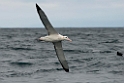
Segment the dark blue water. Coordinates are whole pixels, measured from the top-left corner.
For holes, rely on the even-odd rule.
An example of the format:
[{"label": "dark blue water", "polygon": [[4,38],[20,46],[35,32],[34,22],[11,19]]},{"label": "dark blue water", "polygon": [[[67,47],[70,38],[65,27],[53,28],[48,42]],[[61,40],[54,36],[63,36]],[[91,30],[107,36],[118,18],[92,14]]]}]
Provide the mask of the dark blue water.
[{"label": "dark blue water", "polygon": [[57,30],[60,34],[67,35],[70,39],[74,40],[72,42],[64,41],[63,42],[63,46],[64,52],[70,68],[70,72],[66,73],[62,68],[56,56],[53,45],[52,43],[44,42],[40,42],[35,39],[39,38],[41,36],[45,36],[47,33],[45,29],[37,29],[33,28],[35,29],[0,29],[0,83],[124,83],[124,57],[117,56],[116,53],[118,51],[124,51],[124,29],[118,28],[111,29],[101,28],[92,28],[94,29],[84,28],[80,29],[75,28],[75,29],[70,28],[57,29]]}]

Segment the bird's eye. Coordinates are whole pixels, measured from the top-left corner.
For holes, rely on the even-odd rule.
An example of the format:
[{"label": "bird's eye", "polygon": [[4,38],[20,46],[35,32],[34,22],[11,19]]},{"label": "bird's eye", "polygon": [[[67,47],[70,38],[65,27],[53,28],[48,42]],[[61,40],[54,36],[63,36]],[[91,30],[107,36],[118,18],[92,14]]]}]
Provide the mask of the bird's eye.
[{"label": "bird's eye", "polygon": [[64,38],[69,38],[67,36]]}]

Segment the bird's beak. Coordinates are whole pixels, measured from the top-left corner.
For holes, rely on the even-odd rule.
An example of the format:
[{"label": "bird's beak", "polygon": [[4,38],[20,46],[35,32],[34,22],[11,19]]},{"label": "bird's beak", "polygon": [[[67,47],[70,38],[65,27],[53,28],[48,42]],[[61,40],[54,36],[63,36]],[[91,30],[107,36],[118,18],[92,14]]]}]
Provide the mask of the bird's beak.
[{"label": "bird's beak", "polygon": [[40,41],[43,39],[39,38],[37,39]]},{"label": "bird's beak", "polygon": [[72,40],[68,38],[68,42],[69,40],[71,43]]}]

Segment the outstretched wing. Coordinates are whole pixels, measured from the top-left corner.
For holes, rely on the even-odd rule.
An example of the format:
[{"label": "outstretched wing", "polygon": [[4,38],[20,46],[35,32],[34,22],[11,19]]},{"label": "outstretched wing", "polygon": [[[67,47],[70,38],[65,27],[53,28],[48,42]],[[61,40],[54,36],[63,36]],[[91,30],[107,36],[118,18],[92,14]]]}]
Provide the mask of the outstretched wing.
[{"label": "outstretched wing", "polygon": [[53,27],[49,21],[47,17],[41,8],[36,4],[37,11],[41,20],[45,27],[48,32],[48,35],[53,34],[59,34],[57,32]]},{"label": "outstretched wing", "polygon": [[59,42],[53,42],[56,53],[57,56],[63,68],[66,72],[69,72],[69,69],[68,64],[65,58],[64,53],[62,48],[62,44],[60,40]]}]

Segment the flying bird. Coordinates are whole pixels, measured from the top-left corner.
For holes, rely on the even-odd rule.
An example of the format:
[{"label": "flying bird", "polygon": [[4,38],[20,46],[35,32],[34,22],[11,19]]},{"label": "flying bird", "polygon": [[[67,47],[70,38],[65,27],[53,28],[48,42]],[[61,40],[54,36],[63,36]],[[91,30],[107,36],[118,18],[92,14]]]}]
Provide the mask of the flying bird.
[{"label": "flying bird", "polygon": [[37,2],[36,4],[37,11],[38,13],[40,18],[48,33],[48,35],[43,37],[40,37],[39,40],[42,41],[52,42],[54,46],[55,51],[59,61],[60,61],[61,64],[63,68],[66,72],[69,72],[69,67],[64,55],[64,53],[62,47],[62,41],[64,40],[73,41],[66,36],[64,36],[58,33],[53,27],[49,21],[43,10],[37,5]]}]

